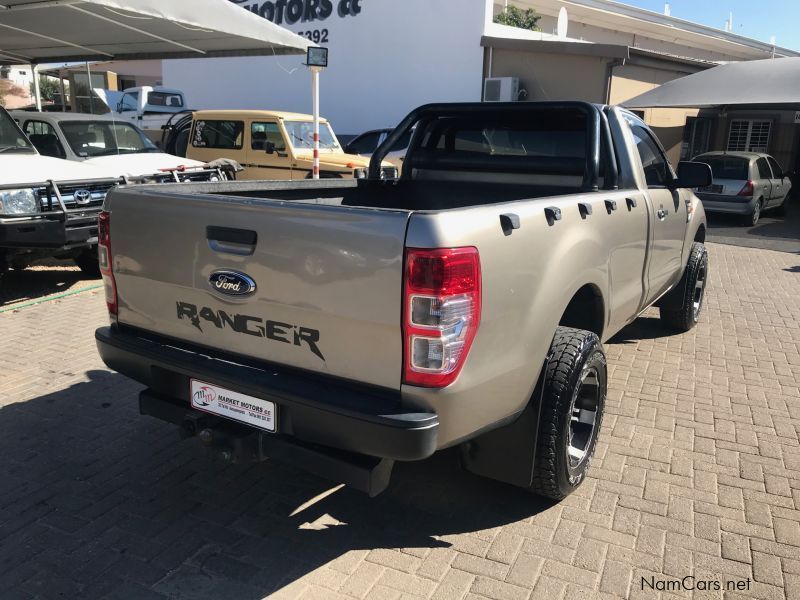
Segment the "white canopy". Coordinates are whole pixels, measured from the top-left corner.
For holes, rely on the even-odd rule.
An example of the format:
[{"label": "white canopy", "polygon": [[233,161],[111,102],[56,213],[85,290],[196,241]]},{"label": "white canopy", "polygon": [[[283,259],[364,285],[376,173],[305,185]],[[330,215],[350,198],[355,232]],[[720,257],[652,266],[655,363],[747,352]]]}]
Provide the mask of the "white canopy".
[{"label": "white canopy", "polygon": [[226,0],[0,0],[0,63],[9,64],[109,60],[157,59],[305,53],[309,41]]},{"label": "white canopy", "polygon": [[705,107],[731,105],[800,104],[800,58],[788,57],[730,63],[670,81],[623,103],[627,108],[679,107]]}]

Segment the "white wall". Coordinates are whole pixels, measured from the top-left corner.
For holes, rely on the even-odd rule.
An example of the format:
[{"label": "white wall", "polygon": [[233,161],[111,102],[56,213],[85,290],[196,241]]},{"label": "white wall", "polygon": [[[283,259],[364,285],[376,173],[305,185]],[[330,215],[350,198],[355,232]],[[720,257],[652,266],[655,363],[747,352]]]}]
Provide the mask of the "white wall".
[{"label": "white wall", "polygon": [[[487,1],[480,0],[320,0],[319,5],[331,4],[332,13],[324,19],[284,26],[295,32],[327,30],[328,43],[319,43],[330,48],[329,67],[321,76],[321,114],[331,120],[336,132],[353,135],[368,129],[393,126],[414,107],[428,102],[443,101],[479,101],[481,96],[483,51],[479,43],[486,19]],[[196,108],[278,109],[311,113],[310,76],[300,56],[179,60],[163,61],[164,86],[184,89],[190,106]],[[286,0],[234,0],[239,5],[264,10]],[[338,8],[351,6],[354,1],[358,14],[340,17]]]}]

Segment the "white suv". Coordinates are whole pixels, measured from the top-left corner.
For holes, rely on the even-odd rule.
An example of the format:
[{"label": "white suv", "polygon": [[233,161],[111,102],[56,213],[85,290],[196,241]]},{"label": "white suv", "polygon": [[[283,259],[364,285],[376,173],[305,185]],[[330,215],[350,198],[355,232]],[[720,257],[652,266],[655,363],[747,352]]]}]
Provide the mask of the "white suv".
[{"label": "white suv", "polygon": [[41,156],[13,119],[4,109],[0,108],[0,274],[9,267],[23,268],[36,258],[51,256],[73,259],[83,271],[94,275],[98,273],[96,248],[97,242],[97,217],[108,190],[121,180],[110,175],[109,168]]}]

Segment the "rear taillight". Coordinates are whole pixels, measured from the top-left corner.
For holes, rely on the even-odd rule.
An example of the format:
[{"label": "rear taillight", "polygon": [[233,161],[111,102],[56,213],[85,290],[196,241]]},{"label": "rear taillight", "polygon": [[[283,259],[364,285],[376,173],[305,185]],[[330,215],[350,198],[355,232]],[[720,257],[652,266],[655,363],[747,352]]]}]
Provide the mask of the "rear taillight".
[{"label": "rear taillight", "polygon": [[109,314],[112,320],[116,320],[118,309],[116,286],[112,268],[111,234],[110,225],[110,213],[103,211],[99,214],[98,225],[98,251],[99,267],[104,284],[107,307]]},{"label": "rear taillight", "polygon": [[407,249],[405,257],[405,278],[403,326],[404,334],[404,358],[403,381],[407,384],[425,387],[445,387],[454,381],[464,363],[480,322],[481,306],[481,277],[479,255],[475,247],[443,249]]},{"label": "rear taillight", "polygon": [[754,183],[752,180],[748,180],[741,189],[738,193],[739,196],[752,196],[754,193]]}]

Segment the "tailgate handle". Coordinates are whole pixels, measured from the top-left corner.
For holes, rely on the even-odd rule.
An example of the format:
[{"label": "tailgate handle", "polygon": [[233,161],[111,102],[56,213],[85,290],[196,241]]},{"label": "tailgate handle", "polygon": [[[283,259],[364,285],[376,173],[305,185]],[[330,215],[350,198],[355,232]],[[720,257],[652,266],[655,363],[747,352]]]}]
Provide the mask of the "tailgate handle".
[{"label": "tailgate handle", "polygon": [[206,231],[210,248],[215,251],[220,252],[239,255],[253,255],[257,241],[257,232],[249,230],[215,226],[207,226]]}]

